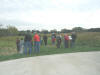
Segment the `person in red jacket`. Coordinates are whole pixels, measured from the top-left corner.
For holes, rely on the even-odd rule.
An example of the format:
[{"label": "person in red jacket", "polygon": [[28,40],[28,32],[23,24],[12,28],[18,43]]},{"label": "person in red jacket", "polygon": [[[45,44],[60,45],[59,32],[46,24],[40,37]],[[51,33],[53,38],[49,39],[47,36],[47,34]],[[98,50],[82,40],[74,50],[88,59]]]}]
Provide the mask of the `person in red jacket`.
[{"label": "person in red jacket", "polygon": [[67,34],[65,34],[64,37],[64,44],[65,48],[69,48],[68,47],[69,38]]},{"label": "person in red jacket", "polygon": [[33,38],[34,42],[34,51],[35,53],[39,53],[40,49],[40,37],[36,32]]}]

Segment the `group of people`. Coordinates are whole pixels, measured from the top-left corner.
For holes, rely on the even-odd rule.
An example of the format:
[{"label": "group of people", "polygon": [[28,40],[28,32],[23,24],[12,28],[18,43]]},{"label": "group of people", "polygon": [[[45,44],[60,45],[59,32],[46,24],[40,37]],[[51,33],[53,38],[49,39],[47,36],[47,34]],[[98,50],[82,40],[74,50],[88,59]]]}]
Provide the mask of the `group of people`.
[{"label": "group of people", "polygon": [[62,41],[64,43],[64,47],[67,48],[69,48],[74,47],[76,39],[77,36],[75,32],[72,32],[70,36],[66,33],[66,35],[65,33],[63,38],[62,35],[59,33],[56,35],[54,32],[51,37],[52,41],[53,46],[55,43],[58,49],[59,47],[60,49]]},{"label": "group of people", "polygon": [[[25,39],[21,38],[22,39],[17,38],[16,42],[18,54],[19,53],[23,54],[21,53],[28,54],[28,53],[31,54],[33,50],[33,45],[34,47],[34,53],[39,53],[40,51],[40,45],[44,45],[42,44],[46,45],[44,46],[48,45],[48,37],[45,33],[43,36],[39,35],[36,31],[33,37],[30,33],[31,32],[27,32],[27,33],[24,38]],[[69,36],[68,34],[64,34],[64,37],[62,37],[62,36],[59,32],[57,35],[54,33],[52,33],[51,38],[52,45],[56,45],[57,48],[61,48],[62,41],[63,43],[64,41],[64,46],[65,48],[74,47],[75,42],[76,38],[77,37],[75,32],[71,32],[73,33]]]}]

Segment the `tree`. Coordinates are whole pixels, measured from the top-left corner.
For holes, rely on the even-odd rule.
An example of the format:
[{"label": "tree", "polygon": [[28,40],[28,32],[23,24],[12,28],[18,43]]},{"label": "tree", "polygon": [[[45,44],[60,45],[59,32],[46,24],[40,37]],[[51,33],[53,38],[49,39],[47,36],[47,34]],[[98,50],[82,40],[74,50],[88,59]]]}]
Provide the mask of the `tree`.
[{"label": "tree", "polygon": [[61,33],[67,33],[71,32],[71,30],[65,29],[61,29]]},{"label": "tree", "polygon": [[76,27],[72,29],[72,31],[79,32],[86,30],[85,29],[81,27]]},{"label": "tree", "polygon": [[41,33],[45,33],[46,34],[50,32],[47,30],[42,30]]},{"label": "tree", "polygon": [[49,32],[53,33],[57,33],[57,31],[58,30],[54,29]]},{"label": "tree", "polygon": [[100,28],[92,28],[87,30],[90,32],[100,32]]},{"label": "tree", "polygon": [[25,35],[27,31],[19,31],[19,36],[24,36]]},{"label": "tree", "polygon": [[7,26],[7,29],[9,33],[8,35],[18,35],[18,31],[16,27],[12,26]]}]

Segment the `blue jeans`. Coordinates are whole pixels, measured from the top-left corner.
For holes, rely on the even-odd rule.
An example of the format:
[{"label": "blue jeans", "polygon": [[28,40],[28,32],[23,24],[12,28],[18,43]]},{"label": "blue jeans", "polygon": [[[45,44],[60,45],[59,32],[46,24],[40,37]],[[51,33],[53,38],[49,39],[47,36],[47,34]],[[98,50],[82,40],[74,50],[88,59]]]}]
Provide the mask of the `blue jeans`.
[{"label": "blue jeans", "polygon": [[64,44],[65,48],[68,48],[68,40],[64,40]]},{"label": "blue jeans", "polygon": [[32,52],[32,45],[30,41],[26,41],[24,44],[24,53],[27,54],[27,49],[29,49],[29,54],[33,53]]},{"label": "blue jeans", "polygon": [[34,51],[35,53],[39,53],[40,49],[40,42],[35,41],[34,44]]},{"label": "blue jeans", "polygon": [[72,40],[71,43],[71,47],[74,47],[75,45],[75,40]]}]

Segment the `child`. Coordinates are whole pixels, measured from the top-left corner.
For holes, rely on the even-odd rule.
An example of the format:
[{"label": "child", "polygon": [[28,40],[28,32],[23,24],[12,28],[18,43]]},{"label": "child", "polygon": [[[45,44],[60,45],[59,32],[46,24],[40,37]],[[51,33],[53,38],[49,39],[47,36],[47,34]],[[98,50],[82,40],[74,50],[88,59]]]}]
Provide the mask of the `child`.
[{"label": "child", "polygon": [[18,37],[16,40],[17,51],[19,54],[20,48],[20,41]]},{"label": "child", "polygon": [[21,38],[20,43],[20,52],[18,53],[22,54],[23,53],[24,45],[24,40],[25,39]]}]

